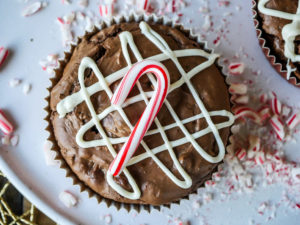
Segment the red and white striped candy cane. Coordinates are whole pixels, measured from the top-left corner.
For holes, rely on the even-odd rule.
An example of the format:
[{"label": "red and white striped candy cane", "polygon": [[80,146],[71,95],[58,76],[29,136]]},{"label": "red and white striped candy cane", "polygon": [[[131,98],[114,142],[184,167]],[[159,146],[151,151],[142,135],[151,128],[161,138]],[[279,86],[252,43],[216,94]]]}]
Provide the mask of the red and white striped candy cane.
[{"label": "red and white striped candy cane", "polygon": [[111,101],[112,104],[120,106],[125,100],[139,78],[144,74],[149,73],[153,73],[157,78],[157,84],[155,88],[154,94],[151,99],[145,110],[139,120],[136,124],[126,143],[122,147],[122,148],[113,161],[110,166],[109,171],[114,177],[120,174],[136,150],[160,109],[166,97],[170,83],[169,76],[168,72],[164,65],[156,61],[150,60],[144,60],[144,61],[134,64],[124,77],[119,85],[112,98]]},{"label": "red and white striped candy cane", "polygon": [[3,111],[0,110],[0,128],[6,136],[7,135],[8,135],[12,133],[13,131],[13,127],[12,125],[8,120],[3,112]]},{"label": "red and white striped candy cane", "polygon": [[0,47],[0,67],[2,65],[7,57],[9,52],[6,48],[2,47]]}]

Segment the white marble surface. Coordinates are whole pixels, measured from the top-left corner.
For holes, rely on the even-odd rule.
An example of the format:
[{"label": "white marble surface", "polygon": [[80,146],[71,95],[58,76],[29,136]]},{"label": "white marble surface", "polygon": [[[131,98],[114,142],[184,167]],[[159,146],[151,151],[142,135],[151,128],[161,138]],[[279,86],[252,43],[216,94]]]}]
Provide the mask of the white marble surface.
[{"label": "white marble surface", "polygon": [[[98,204],[95,198],[89,199],[86,193],[79,193],[79,188],[72,185],[71,179],[65,178],[65,172],[58,168],[45,166],[42,146],[48,134],[44,130],[46,124],[43,120],[46,114],[43,110],[47,103],[42,99],[47,96],[46,87],[50,84],[48,75],[42,71],[38,63],[40,59],[44,58],[50,53],[62,53],[61,36],[58,26],[54,21],[59,16],[78,8],[75,4],[69,6],[61,5],[60,0],[52,1],[47,8],[29,18],[22,18],[20,13],[24,4],[14,0],[0,0],[0,45],[10,47],[12,53],[8,63],[0,72],[0,107],[9,111],[17,127],[17,132],[20,136],[20,143],[15,149],[0,149],[0,169],[4,171],[20,191],[49,216],[61,224],[105,224],[99,218],[106,214],[111,214],[113,219],[112,224],[168,224],[167,214],[182,216],[182,218],[190,220],[192,225],[201,224],[199,219],[191,212],[190,207],[191,202],[184,200],[180,206],[173,206],[170,210],[165,208],[164,213],[156,211],[150,213],[144,212],[137,214],[133,212],[127,213],[124,209],[118,212],[114,207],[108,208],[103,204]],[[224,8],[214,7],[218,0],[209,0],[212,11],[216,25],[223,16],[225,10],[233,12],[233,16],[228,17],[230,30],[227,36],[231,43],[224,42],[215,50],[230,58],[242,47],[250,57],[243,59],[247,66],[250,77],[250,70],[261,70],[261,75],[256,78],[256,87],[271,90],[275,90],[279,97],[296,106],[300,106],[300,90],[290,85],[277,75],[265,58],[258,44],[252,20],[251,1],[232,0],[231,8]],[[216,200],[203,207],[202,215],[206,216],[208,224],[220,225],[228,224],[232,225],[247,224],[252,217],[258,224],[299,224],[300,213],[296,214],[283,208],[278,211],[275,219],[267,222],[264,217],[258,215],[256,209],[260,203],[266,199],[274,199],[279,198],[281,187],[274,186],[259,190],[251,195],[237,195],[236,199],[222,202]],[[200,28],[204,20],[202,15],[198,11],[200,1],[193,1],[192,5],[183,10],[184,14],[183,22],[187,28]],[[80,201],[77,207],[70,209],[65,208],[58,200],[58,194],[65,189],[70,190],[79,197]],[[32,92],[26,97],[22,92],[22,87],[10,88],[8,83],[14,76],[32,84]],[[291,144],[287,148],[291,149],[290,156],[300,155],[297,144]],[[91,10],[97,11],[96,4],[90,4]],[[236,4],[241,5],[241,12],[235,9]],[[216,35],[210,34],[207,39],[213,40]],[[192,24],[188,23],[188,18],[192,18]]]}]

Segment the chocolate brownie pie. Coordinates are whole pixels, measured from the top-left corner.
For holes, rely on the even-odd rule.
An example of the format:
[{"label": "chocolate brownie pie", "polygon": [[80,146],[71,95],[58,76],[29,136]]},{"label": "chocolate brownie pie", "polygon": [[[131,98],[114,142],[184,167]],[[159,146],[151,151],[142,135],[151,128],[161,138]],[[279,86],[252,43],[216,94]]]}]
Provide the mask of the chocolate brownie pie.
[{"label": "chocolate brownie pie", "polygon": [[296,0],[256,0],[257,6],[256,10],[258,11],[257,19],[259,23],[258,29],[261,29],[262,31],[261,37],[266,40],[265,46],[271,49],[270,54],[276,56],[276,62],[282,64],[282,69],[288,72],[285,74],[287,81],[292,77],[296,78],[298,85],[300,82],[300,1]]},{"label": "chocolate brownie pie", "polygon": [[[124,22],[112,25],[101,30],[97,29],[81,38],[61,65],[57,73],[50,91],[49,125],[51,136],[50,140],[58,147],[58,152],[66,163],[68,171],[77,177],[82,187],[92,190],[94,194],[116,202],[157,205],[166,204],[179,200],[193,192],[211,178],[218,165],[224,157],[226,144],[234,118],[230,111],[229,93],[225,80],[216,62],[218,55],[204,49],[203,45],[181,28],[157,23],[140,21],[142,22]],[[146,107],[156,87],[157,80],[149,74],[144,74],[133,88],[126,100],[120,107],[111,106],[111,98],[123,77],[137,61],[141,62],[146,59],[150,59],[162,63],[169,73],[170,84],[168,94],[155,120],[145,135],[141,143],[121,174],[114,177],[109,171],[109,167],[117,154],[127,140]]]}]

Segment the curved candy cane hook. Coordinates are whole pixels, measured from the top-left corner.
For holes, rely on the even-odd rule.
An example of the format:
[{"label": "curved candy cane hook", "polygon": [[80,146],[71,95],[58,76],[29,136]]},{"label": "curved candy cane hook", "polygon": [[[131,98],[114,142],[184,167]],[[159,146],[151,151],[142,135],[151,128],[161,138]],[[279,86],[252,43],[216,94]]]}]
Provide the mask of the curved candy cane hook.
[{"label": "curved candy cane hook", "polygon": [[157,78],[157,82],[154,93],[150,101],[142,115],[132,131],[128,139],[122,147],[122,148],[113,161],[110,166],[109,171],[114,177],[120,174],[136,150],[148,129],[149,129],[153,121],[160,109],[166,97],[170,83],[169,74],[167,70],[164,65],[159,62],[151,60],[145,60],[138,63],[134,64],[124,77],[118,87],[111,100],[111,103],[119,107],[124,102],[137,81],[143,74],[149,73],[153,73]]}]

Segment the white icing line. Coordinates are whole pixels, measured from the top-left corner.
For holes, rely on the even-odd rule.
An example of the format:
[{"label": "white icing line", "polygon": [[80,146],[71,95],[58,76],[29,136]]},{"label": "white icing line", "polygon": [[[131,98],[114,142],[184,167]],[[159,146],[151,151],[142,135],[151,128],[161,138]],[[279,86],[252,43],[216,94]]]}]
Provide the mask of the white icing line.
[{"label": "white icing line", "polygon": [[[198,73],[212,65],[218,56],[217,54],[209,53],[199,49],[192,49],[172,51],[162,37],[151,29],[145,22],[141,22],[140,27],[143,34],[164,53],[147,58],[152,60],[163,61],[170,58],[175,64],[182,76],[179,80],[170,85],[169,93],[186,83],[202,113],[183,120],[181,121],[167,99],[164,103],[175,121],[176,122],[163,127],[157,117],[154,121],[158,129],[151,130],[146,133],[147,136],[159,133],[162,137],[164,144],[153,149],[149,148],[143,140],[141,143],[146,152],[132,158],[126,166],[129,166],[151,157],[167,176],[177,185],[182,188],[188,188],[192,186],[192,181],[190,177],[182,167],[174,153],[173,148],[190,142],[199,154],[208,161],[215,163],[222,160],[225,153],[225,148],[217,130],[233,125],[234,117],[230,112],[224,110],[208,112],[193,86],[190,79]],[[128,66],[104,78],[96,63],[90,58],[84,57],[79,67],[78,77],[81,88],[80,91],[67,97],[57,104],[57,110],[61,117],[70,112],[81,102],[85,101],[92,115],[92,119],[81,127],[76,136],[76,141],[79,146],[84,148],[100,146],[106,146],[114,158],[116,156],[116,152],[112,145],[126,142],[128,137],[114,138],[108,138],[105,132],[99,121],[100,121],[112,112],[117,110],[127,125],[132,131],[133,127],[123,110],[124,107],[139,101],[143,101],[148,104],[148,98],[152,96],[153,92],[144,92],[139,82],[137,84],[140,94],[126,100],[122,106],[112,105],[97,115],[89,97],[97,92],[104,90],[111,99],[112,93],[109,87],[110,84],[122,78],[122,77],[132,65],[128,50],[128,44],[138,61],[144,60],[133,40],[132,34],[128,32],[124,32],[119,35],[123,54]],[[138,199],[141,193],[139,187],[126,168],[124,173],[134,192],[129,192],[116,183],[110,173],[107,173],[107,181],[112,188],[121,195],[130,199]],[[195,140],[211,132],[214,134],[219,148],[219,154],[215,157],[209,156]],[[207,60],[186,73],[178,61],[178,57],[186,57],[188,56],[201,56],[207,58]],[[175,166],[183,180],[178,179],[157,157],[156,154],[167,149]],[[209,127],[191,134],[183,125],[201,118],[205,118]],[[85,88],[84,81],[84,72],[86,68],[91,68],[100,82]],[[84,134],[95,124],[102,138],[103,139],[90,141],[83,141]],[[165,133],[168,130],[178,126],[186,136],[174,141],[169,141]],[[211,120],[211,116],[225,116],[229,120],[215,125]],[[157,84],[152,74],[146,74],[154,86]]]}]

